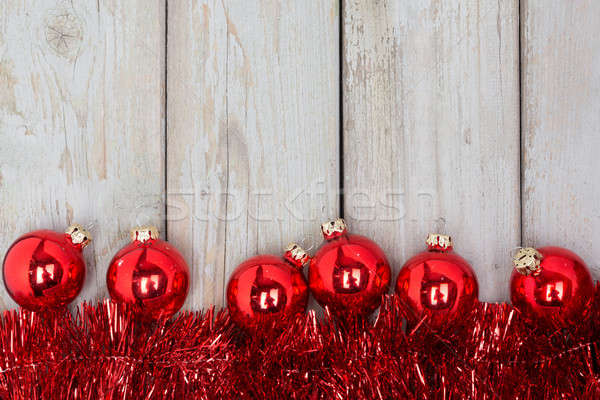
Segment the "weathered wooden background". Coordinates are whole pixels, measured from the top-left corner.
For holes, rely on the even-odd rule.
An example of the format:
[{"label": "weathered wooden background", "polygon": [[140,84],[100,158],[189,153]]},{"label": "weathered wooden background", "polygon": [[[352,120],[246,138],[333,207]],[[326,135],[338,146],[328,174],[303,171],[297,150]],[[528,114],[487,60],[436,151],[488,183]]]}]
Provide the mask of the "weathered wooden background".
[{"label": "weathered wooden background", "polygon": [[[429,0],[417,1],[395,0],[268,0],[252,2],[241,0],[5,0],[0,3],[0,254],[22,233],[36,228],[62,229],[74,220],[91,227],[95,240],[87,251],[88,277],[80,300],[106,297],[105,272],[112,255],[127,242],[127,230],[134,225],[152,223],[183,252],[193,270],[191,289],[186,308],[195,309],[211,304],[222,305],[227,276],[243,258],[264,252],[277,253],[291,239],[313,249],[320,243],[319,225],[323,220],[343,214],[352,231],[372,237],[386,250],[396,272],[409,256],[422,249],[427,232],[440,231],[453,235],[456,249],[475,266],[482,300],[507,300],[511,253],[516,246],[554,244],[572,248],[587,261],[598,278],[600,222],[600,27],[600,2],[593,0]],[[12,300],[2,291],[0,308],[14,307]]]}]

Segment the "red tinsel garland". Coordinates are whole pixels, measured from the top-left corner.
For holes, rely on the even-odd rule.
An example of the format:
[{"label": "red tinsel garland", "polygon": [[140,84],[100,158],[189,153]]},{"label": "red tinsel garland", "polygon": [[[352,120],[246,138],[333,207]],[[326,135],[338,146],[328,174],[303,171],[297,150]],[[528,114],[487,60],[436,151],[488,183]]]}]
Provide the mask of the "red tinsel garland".
[{"label": "red tinsel garland", "polygon": [[350,399],[363,398],[392,399],[600,399],[600,360],[598,356],[600,297],[597,287],[595,306],[590,318],[572,329],[546,334],[525,323],[510,305],[482,303],[459,323],[435,335],[428,329],[425,321],[407,331],[403,325],[407,311],[395,296],[387,296],[376,320],[336,324],[327,314],[319,321],[313,311],[292,321],[288,329],[281,334],[269,333],[262,337],[249,337],[235,327],[225,312],[182,313],[168,321],[146,324],[136,321],[128,307],[108,301],[92,306],[84,304],[74,313],[42,314],[20,310],[5,312],[0,325],[0,398],[5,399],[227,399],[231,398]]}]

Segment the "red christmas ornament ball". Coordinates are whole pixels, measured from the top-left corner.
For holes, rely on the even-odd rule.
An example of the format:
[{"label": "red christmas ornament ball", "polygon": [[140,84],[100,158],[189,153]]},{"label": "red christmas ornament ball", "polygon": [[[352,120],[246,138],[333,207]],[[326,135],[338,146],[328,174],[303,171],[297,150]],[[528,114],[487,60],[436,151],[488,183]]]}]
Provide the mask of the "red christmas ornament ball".
[{"label": "red christmas ornament ball", "polygon": [[382,296],[387,292],[390,281],[391,270],[385,255],[376,243],[363,236],[348,234],[345,223],[341,218],[323,224],[321,228],[325,241],[310,262],[309,273],[309,286],[316,300],[323,306],[327,306],[334,315],[341,319],[348,317],[360,316],[364,317],[370,314],[380,305]]},{"label": "red christmas ornament ball", "polygon": [[146,319],[168,318],[177,312],[185,302],[189,285],[189,268],[179,251],[166,242],[159,239],[158,229],[154,227],[139,227],[131,231],[132,242],[120,250],[111,261],[107,274],[107,285],[111,298],[116,301],[135,305],[135,309],[140,316]]},{"label": "red christmas ornament ball", "polygon": [[40,311],[64,306],[72,302],[79,293],[84,283],[86,269],[82,251],[91,239],[89,233],[79,225],[74,224],[68,228],[65,233],[61,233],[48,230],[39,230],[28,233],[22,236],[13,243],[6,254],[3,265],[3,276],[5,287],[10,295],[20,306],[33,311]]},{"label": "red christmas ornament ball", "polygon": [[289,318],[305,312],[308,300],[308,286],[301,267],[309,260],[308,254],[297,245],[291,243],[287,248],[283,259],[272,255],[261,255],[248,259],[237,267],[231,276],[227,288],[227,303],[230,315],[234,322],[251,333],[255,333],[272,328],[279,329],[283,327]]},{"label": "red christmas ornament ball", "polygon": [[478,303],[478,285],[476,277],[467,261],[453,252],[452,242],[449,236],[434,234],[430,234],[427,240],[428,251],[420,253],[408,260],[401,269],[398,276],[395,289],[400,301],[408,307],[411,312],[406,317],[412,326],[426,316],[425,324],[435,330],[439,330],[473,308]]},{"label": "red christmas ornament ball", "polygon": [[578,324],[588,316],[593,301],[594,289],[593,281],[585,262],[577,255],[571,251],[560,247],[543,247],[538,249],[530,248],[521,248],[512,260],[515,268],[512,274],[510,284],[512,305],[519,310],[528,322],[537,324],[543,329],[555,329],[564,328]]}]

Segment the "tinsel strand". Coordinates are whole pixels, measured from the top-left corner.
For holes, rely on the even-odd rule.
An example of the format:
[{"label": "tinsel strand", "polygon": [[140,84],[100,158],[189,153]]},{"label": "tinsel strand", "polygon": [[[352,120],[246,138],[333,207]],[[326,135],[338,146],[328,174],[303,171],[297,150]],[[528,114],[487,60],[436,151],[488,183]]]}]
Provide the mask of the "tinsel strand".
[{"label": "tinsel strand", "polygon": [[335,321],[326,310],[321,319],[312,311],[291,321],[285,331],[279,333],[265,326],[262,335],[248,335],[233,324],[226,312],[212,309],[199,313],[184,312],[171,319],[150,323],[137,320],[131,308],[106,300],[95,305],[83,304],[72,313],[40,314],[22,310],[6,311],[0,322],[0,399],[176,399],[185,398],[218,399],[258,398],[321,399],[392,398],[415,399],[590,399],[600,398],[599,351],[600,340],[598,288],[591,318],[571,329],[545,333],[521,320],[518,312],[506,304],[481,303],[458,323],[439,332],[431,332],[425,320],[413,327],[406,327],[407,308],[393,295],[386,298],[375,320]]}]

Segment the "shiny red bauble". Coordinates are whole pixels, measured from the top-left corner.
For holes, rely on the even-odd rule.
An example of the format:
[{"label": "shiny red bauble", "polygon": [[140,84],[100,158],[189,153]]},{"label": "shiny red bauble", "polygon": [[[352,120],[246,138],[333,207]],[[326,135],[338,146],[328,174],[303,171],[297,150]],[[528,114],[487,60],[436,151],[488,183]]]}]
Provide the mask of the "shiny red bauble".
[{"label": "shiny red bauble", "polygon": [[512,305],[519,310],[526,320],[539,326],[543,329],[559,329],[578,324],[588,316],[593,299],[594,291],[593,281],[586,265],[582,259],[574,253],[566,249],[558,247],[543,247],[539,249],[529,248],[520,249],[512,261],[516,269],[512,273],[510,285]]},{"label": "shiny red bauble", "polygon": [[285,326],[290,317],[303,313],[306,309],[308,300],[308,287],[301,268],[308,260],[308,256],[298,245],[292,244],[287,247],[283,258],[272,255],[260,255],[249,259],[240,264],[231,275],[227,288],[227,304],[231,318],[241,327],[252,333],[256,333],[266,329],[279,329]]},{"label": "shiny red bauble", "polygon": [[89,233],[79,225],[72,225],[63,233],[46,230],[39,230],[25,234],[15,241],[9,249],[5,257],[3,265],[3,277],[6,288],[11,297],[21,306],[29,310],[38,311],[62,307],[73,301],[80,291],[84,282],[86,269],[82,251],[83,247],[90,241]]},{"label": "shiny red bauble", "polygon": [[107,274],[107,287],[112,299],[119,302],[133,304],[136,311],[141,317],[149,319],[168,318],[177,312],[185,302],[189,285],[189,268],[179,251],[166,242],[159,239],[158,230],[154,227],[139,227],[131,231],[132,242],[120,250],[111,261]]},{"label": "shiny red bauble", "polygon": [[478,301],[478,285],[476,277],[469,264],[461,257],[453,252],[451,238],[444,235],[432,234],[427,239],[428,251],[420,253],[408,260],[401,269],[398,276],[395,289],[400,301],[407,306],[410,311],[407,316],[409,324],[413,325],[425,318],[424,324],[434,330],[439,330],[459,317],[472,310]]},{"label": "shiny red bauble", "polygon": [[345,223],[341,218],[323,224],[321,227],[325,240],[311,261],[309,269],[309,286],[316,300],[323,306],[327,306],[334,315],[341,319],[357,316],[367,317],[380,305],[382,297],[388,290],[391,272],[389,264],[382,250],[372,241],[362,236],[348,234]]}]

